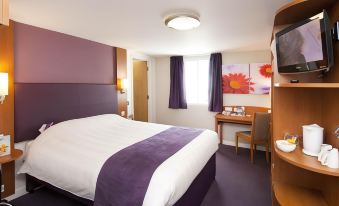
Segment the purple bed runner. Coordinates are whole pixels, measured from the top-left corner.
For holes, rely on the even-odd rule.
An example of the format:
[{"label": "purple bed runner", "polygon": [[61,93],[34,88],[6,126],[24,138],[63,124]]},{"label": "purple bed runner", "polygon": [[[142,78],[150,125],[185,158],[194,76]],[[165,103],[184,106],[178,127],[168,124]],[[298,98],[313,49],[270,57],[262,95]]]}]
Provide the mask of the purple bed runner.
[{"label": "purple bed runner", "polygon": [[94,202],[94,206],[141,206],[143,201],[153,174],[158,167],[166,160],[177,152],[203,132],[205,130],[199,129],[172,127],[140,142],[134,144],[118,152],[110,157],[104,164],[100,172],[97,180],[95,196]]}]

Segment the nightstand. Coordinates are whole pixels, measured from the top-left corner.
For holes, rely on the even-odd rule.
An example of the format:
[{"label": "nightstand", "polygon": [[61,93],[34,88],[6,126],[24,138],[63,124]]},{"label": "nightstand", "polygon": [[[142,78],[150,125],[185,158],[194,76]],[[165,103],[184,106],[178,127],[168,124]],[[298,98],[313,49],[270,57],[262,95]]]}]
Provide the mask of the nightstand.
[{"label": "nightstand", "polygon": [[[2,156],[0,158],[0,165],[8,163],[13,162],[22,156],[23,152],[23,151],[18,149],[14,149],[11,153],[10,155]],[[12,206],[6,200],[2,200],[1,193],[0,191],[0,206]],[[0,170],[0,185],[2,185],[2,174]]]}]

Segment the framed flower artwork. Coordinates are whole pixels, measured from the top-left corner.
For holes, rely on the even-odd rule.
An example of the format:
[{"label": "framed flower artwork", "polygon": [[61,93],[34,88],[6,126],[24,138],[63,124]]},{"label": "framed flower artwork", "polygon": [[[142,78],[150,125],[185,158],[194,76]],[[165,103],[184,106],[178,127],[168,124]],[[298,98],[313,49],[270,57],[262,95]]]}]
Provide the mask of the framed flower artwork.
[{"label": "framed flower artwork", "polygon": [[250,86],[253,85],[250,78],[249,73],[250,75],[249,68],[250,70],[249,64],[230,64],[226,65],[223,65],[222,71],[223,79],[223,93],[242,94],[249,94],[252,89],[254,89]]},{"label": "framed flower artwork", "polygon": [[262,63],[254,63],[252,64],[231,64],[223,65],[222,71],[223,83],[223,93],[234,94],[269,94],[270,90],[271,84],[272,69],[270,64]]},{"label": "framed flower artwork", "polygon": [[260,63],[253,63],[251,64],[250,65],[250,78],[253,83],[252,88],[254,89],[250,91],[250,94],[254,94],[267,95],[270,93],[271,86],[272,68],[270,64]]}]

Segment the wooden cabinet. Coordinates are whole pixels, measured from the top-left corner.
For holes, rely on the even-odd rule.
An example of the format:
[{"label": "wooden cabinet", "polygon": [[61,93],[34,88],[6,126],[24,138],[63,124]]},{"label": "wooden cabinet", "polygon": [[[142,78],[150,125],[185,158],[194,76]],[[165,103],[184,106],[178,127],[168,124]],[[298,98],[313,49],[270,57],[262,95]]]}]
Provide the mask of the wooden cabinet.
[{"label": "wooden cabinet", "polygon": [[9,25],[9,0],[0,0],[0,25],[10,26]]},{"label": "wooden cabinet", "polygon": [[[301,150],[301,146],[291,153],[284,153],[278,150],[275,145],[275,141],[279,139],[283,139],[284,134],[287,133],[302,135],[302,125],[315,123],[320,125],[325,128],[324,139],[325,143],[330,144],[339,149],[339,139],[336,138],[334,132],[339,123],[338,107],[339,99],[339,42],[334,43],[335,65],[323,78],[319,79],[318,74],[280,75],[275,64],[273,62],[274,74],[272,85],[272,114],[273,118],[272,141],[272,168],[271,166],[272,177],[273,205],[325,205],[334,206],[339,205],[339,169],[331,169],[321,165],[315,158],[304,155]],[[278,31],[290,25],[298,22],[320,12],[325,8],[329,14],[330,18],[333,22],[339,20],[339,1],[335,0],[296,0],[280,8],[276,13],[272,37]],[[291,78],[301,80],[301,83],[292,84],[288,82]]]},{"label": "wooden cabinet", "polygon": [[[127,77],[127,50],[125,49],[120,48],[116,48],[116,78],[120,80],[128,78]],[[117,92],[118,96],[118,114],[126,118],[128,117],[127,110],[127,93],[125,92],[126,93]]]},{"label": "wooden cabinet", "polygon": [[[12,149],[10,155],[2,156],[0,158],[0,165],[1,167],[0,178],[2,178],[1,182],[4,186],[5,191],[1,193],[1,199],[2,198],[6,197],[15,193],[15,184],[14,180],[15,178],[15,174],[13,170],[11,169],[14,169],[15,161],[21,157],[23,153],[23,151],[18,149]],[[0,202],[0,204],[1,206],[2,204]]]}]

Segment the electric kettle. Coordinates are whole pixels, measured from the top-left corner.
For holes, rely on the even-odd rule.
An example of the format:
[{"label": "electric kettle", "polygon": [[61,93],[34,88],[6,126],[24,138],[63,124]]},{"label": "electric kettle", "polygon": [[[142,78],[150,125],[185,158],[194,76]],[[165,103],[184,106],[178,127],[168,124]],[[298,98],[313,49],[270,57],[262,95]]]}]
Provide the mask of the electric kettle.
[{"label": "electric kettle", "polygon": [[306,125],[302,126],[303,128],[303,153],[305,153],[307,155],[314,156],[318,156],[319,153],[321,149],[321,145],[323,144],[323,136],[324,128],[323,128],[316,124],[311,124],[313,125]]}]

